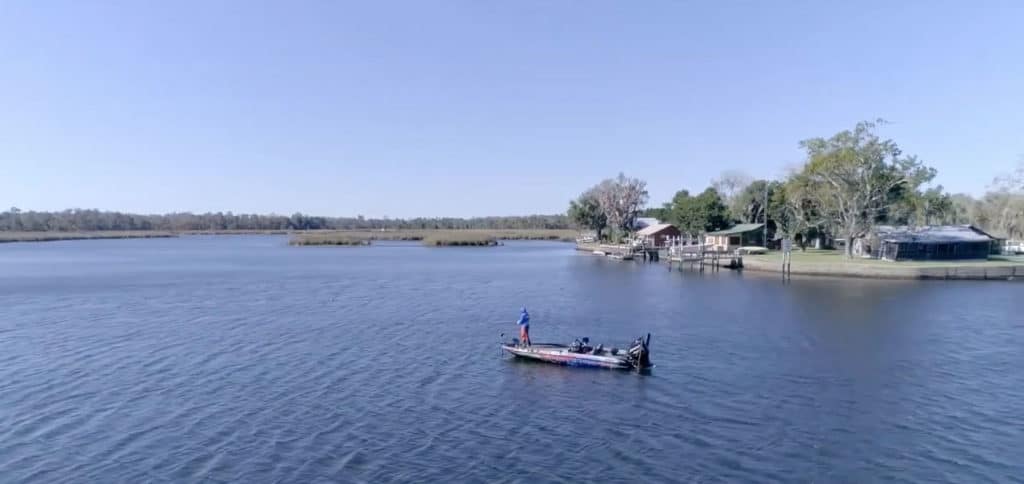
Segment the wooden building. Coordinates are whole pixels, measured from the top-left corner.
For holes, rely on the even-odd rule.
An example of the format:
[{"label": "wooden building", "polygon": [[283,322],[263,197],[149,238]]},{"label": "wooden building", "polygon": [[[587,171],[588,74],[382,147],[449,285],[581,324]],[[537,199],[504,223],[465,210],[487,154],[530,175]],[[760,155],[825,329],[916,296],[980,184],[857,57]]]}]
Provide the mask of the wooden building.
[{"label": "wooden building", "polygon": [[852,251],[855,256],[893,261],[914,260],[947,260],[970,259],[987,259],[992,251],[994,239],[982,230],[970,225],[956,225],[952,226],[933,226],[917,227],[895,226],[877,226],[869,232],[854,239]]},{"label": "wooden building", "polygon": [[758,223],[752,224],[739,224],[731,228],[714,232],[707,233],[705,237],[705,245],[711,250],[721,252],[731,253],[744,246],[764,246],[764,234],[763,230],[764,224]]},{"label": "wooden building", "polygon": [[660,248],[668,246],[670,240],[680,236],[681,233],[678,228],[670,224],[657,224],[650,225],[640,230],[636,233],[636,239],[642,240],[647,247]]}]

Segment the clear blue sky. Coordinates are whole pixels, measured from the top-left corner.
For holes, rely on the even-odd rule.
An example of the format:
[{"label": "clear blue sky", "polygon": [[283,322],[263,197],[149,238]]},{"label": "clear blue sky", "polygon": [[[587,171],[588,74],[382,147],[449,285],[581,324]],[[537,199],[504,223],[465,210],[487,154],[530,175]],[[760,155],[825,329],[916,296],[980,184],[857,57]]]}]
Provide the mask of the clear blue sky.
[{"label": "clear blue sky", "polygon": [[619,171],[648,180],[653,204],[660,204],[681,188],[700,190],[723,169],[739,169],[755,176],[778,176],[803,158],[796,143],[803,138],[829,135],[865,119],[884,118],[893,122],[881,132],[940,171],[937,182],[952,190],[980,194],[996,173],[1010,170],[1024,152],[1024,2],[910,1],[859,2],[525,1],[295,1],[26,1],[0,3],[0,206],[44,210],[78,207],[151,213],[184,210],[383,216],[471,216],[561,212],[578,191]]}]

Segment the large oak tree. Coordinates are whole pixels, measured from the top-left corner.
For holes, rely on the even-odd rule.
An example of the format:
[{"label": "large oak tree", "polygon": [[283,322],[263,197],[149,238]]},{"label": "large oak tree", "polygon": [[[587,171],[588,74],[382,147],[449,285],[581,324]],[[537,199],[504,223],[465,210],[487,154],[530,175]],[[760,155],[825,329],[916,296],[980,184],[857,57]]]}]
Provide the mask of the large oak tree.
[{"label": "large oak tree", "polygon": [[879,138],[875,132],[876,123],[862,121],[852,130],[845,130],[829,138],[811,138],[800,143],[807,153],[806,163],[799,175],[806,185],[803,195],[812,203],[817,212],[831,223],[839,236],[847,239],[846,256],[852,258],[852,239],[867,230],[897,202],[903,193],[916,192],[921,185],[934,177],[935,170],[924,166],[915,156],[905,156],[893,140]]}]

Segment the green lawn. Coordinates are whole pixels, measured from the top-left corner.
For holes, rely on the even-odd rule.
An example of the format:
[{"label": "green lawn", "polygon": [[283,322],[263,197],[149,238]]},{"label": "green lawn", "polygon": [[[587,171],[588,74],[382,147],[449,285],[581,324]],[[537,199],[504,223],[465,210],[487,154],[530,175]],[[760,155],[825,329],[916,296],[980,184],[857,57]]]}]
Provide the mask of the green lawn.
[{"label": "green lawn", "polygon": [[[842,265],[852,267],[871,267],[876,266],[885,267],[926,268],[977,267],[1017,265],[1024,265],[1024,256],[991,256],[989,260],[915,261],[907,261],[895,262],[864,258],[845,259],[843,252],[831,250],[809,250],[805,251],[793,250],[792,255],[792,262],[794,266],[798,264],[804,266],[827,265]],[[783,253],[776,251],[763,255],[745,255],[744,260],[761,260],[781,263]]]}]

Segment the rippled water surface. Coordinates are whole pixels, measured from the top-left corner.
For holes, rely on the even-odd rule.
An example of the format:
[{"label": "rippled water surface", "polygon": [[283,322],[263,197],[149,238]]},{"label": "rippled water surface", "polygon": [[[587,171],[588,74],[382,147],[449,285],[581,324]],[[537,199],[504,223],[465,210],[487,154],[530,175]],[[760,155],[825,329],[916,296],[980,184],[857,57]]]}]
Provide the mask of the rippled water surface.
[{"label": "rippled water surface", "polygon": [[[745,482],[1020,482],[1024,472],[1024,284],[1003,282],[912,282],[800,279],[788,284],[757,274],[668,272],[663,267],[612,261],[575,253],[564,243],[511,243],[499,248],[432,249],[400,244],[360,248],[292,248],[283,237],[188,237],[179,239],[57,242],[0,245],[0,482]],[[532,309],[534,340],[565,342],[578,335],[621,344],[650,331],[655,369],[650,376],[518,362],[498,355],[498,333],[516,331],[512,323],[523,303]]]}]

